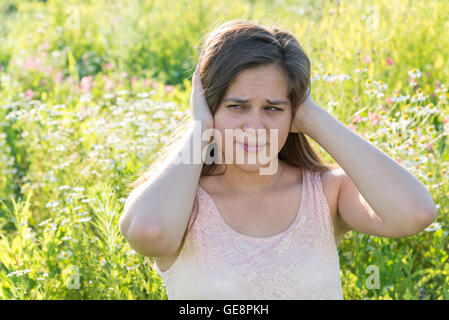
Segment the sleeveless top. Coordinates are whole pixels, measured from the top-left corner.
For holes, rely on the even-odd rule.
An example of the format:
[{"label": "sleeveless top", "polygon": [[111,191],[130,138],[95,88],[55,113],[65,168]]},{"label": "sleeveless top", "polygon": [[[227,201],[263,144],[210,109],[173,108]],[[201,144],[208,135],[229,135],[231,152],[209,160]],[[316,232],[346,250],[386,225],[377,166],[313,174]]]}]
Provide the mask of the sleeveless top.
[{"label": "sleeveless top", "polygon": [[[343,299],[338,251],[335,241],[333,224],[328,204],[323,189],[319,172],[303,169],[301,195],[301,201],[295,221],[283,232],[267,237],[253,237],[236,231],[224,221],[212,198],[202,187],[198,185],[194,206],[189,220],[187,232],[184,243],[176,260],[167,270],[161,271],[155,262],[153,266],[165,284],[168,299],[226,299],[231,300],[260,299]],[[198,208],[196,220],[191,219]]]}]

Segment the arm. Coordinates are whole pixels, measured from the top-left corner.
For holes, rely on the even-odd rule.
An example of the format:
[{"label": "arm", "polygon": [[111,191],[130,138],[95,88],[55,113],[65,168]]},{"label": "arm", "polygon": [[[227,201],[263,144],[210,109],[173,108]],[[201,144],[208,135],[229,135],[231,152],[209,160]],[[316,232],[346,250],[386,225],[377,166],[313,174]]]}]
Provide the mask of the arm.
[{"label": "arm", "polygon": [[[182,152],[196,152],[197,163],[191,161],[187,164],[183,163],[177,163],[175,157],[170,157],[169,162],[154,179],[149,179],[132,192],[126,202],[124,212],[120,219],[120,230],[134,250],[146,256],[162,256],[171,254],[179,247],[191,213],[199,180],[203,165],[203,159],[199,154],[209,142],[202,142],[193,148],[194,139],[202,139],[194,135],[195,127],[201,135],[206,128],[198,121],[193,121],[189,133],[182,142],[178,154],[182,155]],[[195,154],[189,158],[195,160]]]},{"label": "arm", "polygon": [[436,208],[430,193],[424,184],[404,168],[375,146],[352,131],[313,102],[311,98],[299,107],[294,119],[295,125],[299,132],[303,132],[312,138],[330,154],[344,171],[340,171],[341,180],[339,193],[338,208],[340,223],[343,232],[351,229],[373,235],[387,237],[402,237],[412,235],[421,231],[430,224],[436,217]]}]

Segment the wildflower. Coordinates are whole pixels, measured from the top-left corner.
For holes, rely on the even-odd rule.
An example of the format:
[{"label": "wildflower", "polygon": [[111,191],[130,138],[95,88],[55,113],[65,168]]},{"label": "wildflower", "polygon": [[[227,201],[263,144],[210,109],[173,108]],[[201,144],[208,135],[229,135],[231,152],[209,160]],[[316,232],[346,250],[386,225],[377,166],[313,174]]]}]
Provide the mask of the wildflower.
[{"label": "wildflower", "polygon": [[354,123],[358,123],[362,121],[363,119],[364,118],[360,115],[358,115],[358,116],[354,118],[352,122]]},{"label": "wildflower", "polygon": [[34,95],[34,93],[31,89],[27,89],[25,94],[27,98],[32,99]]},{"label": "wildflower", "polygon": [[166,118],[165,113],[161,110],[159,110],[153,114],[153,119],[162,119]]},{"label": "wildflower", "polygon": [[107,262],[104,258],[100,260],[100,265],[103,266],[107,263]]},{"label": "wildflower", "polygon": [[380,99],[380,98],[384,97],[384,93],[380,92],[377,92],[376,98]]},{"label": "wildflower", "polygon": [[137,93],[137,97],[141,98],[145,98],[149,97],[149,93],[147,92],[143,92],[141,93]]},{"label": "wildflower", "polygon": [[316,81],[321,79],[319,78],[321,78],[319,74],[314,73],[314,74],[311,75],[311,82]]},{"label": "wildflower", "polygon": [[59,256],[60,259],[64,259],[64,260],[70,257],[71,255],[72,257],[72,253],[69,249],[68,251],[62,251]]},{"label": "wildflower", "polygon": [[439,84],[437,85],[436,86],[435,93],[446,92],[447,90],[446,86],[443,84]]},{"label": "wildflower", "polygon": [[415,94],[412,96],[410,101],[413,102],[423,101],[427,99],[426,98],[422,93],[417,93],[419,94]]},{"label": "wildflower", "polygon": [[436,231],[440,229],[441,228],[441,224],[436,222],[433,222],[429,227],[425,228],[425,231],[430,232]]},{"label": "wildflower", "polygon": [[77,223],[87,222],[92,219],[90,218],[92,217],[82,217],[84,218],[78,219]]},{"label": "wildflower", "polygon": [[375,83],[373,80],[369,79],[368,78],[365,82],[365,86],[368,87],[370,87],[374,85]]},{"label": "wildflower", "polygon": [[420,77],[421,75],[421,74],[420,70],[415,68],[415,69],[410,70],[408,73],[408,74],[410,77],[415,79]]},{"label": "wildflower", "polygon": [[369,64],[371,61],[371,56],[368,54],[366,54],[364,58],[364,63]]},{"label": "wildflower", "polygon": [[54,79],[55,83],[60,84],[64,81],[63,80],[64,76],[62,72],[57,72],[54,77]]},{"label": "wildflower", "polygon": [[14,275],[19,276],[21,276],[30,272],[32,271],[30,269],[26,269],[24,270],[19,270],[12,272],[6,275],[8,276],[6,277],[10,277]]},{"label": "wildflower", "polygon": [[58,201],[54,201],[50,202],[46,204],[46,208],[50,208],[48,207],[53,208],[59,206],[60,202]]},{"label": "wildflower", "polygon": [[66,236],[60,239],[63,241],[71,240],[73,238],[70,236]]},{"label": "wildflower", "polygon": [[392,98],[391,98],[393,102],[401,102],[405,101],[410,97],[408,96],[403,96],[399,93],[395,93]]},{"label": "wildflower", "polygon": [[367,71],[367,69],[365,68],[358,68],[353,72],[358,73],[363,73]]},{"label": "wildflower", "polygon": [[104,99],[112,99],[114,96],[114,94],[112,93],[105,93],[103,96]]},{"label": "wildflower", "polygon": [[165,87],[165,91],[168,93],[172,92],[174,87],[171,85],[166,85]]},{"label": "wildflower", "polygon": [[377,94],[378,92],[376,90],[372,89],[364,91],[369,95],[372,96]]},{"label": "wildflower", "polygon": [[75,187],[72,189],[76,192],[81,192],[85,190],[85,188],[83,187]]},{"label": "wildflower", "polygon": [[393,61],[389,56],[386,60],[387,65],[392,65],[395,63]]},{"label": "wildflower", "polygon": [[327,72],[323,77],[322,79],[325,81],[332,82],[334,81],[334,76],[331,74],[333,73]]},{"label": "wildflower", "polygon": [[345,81],[351,79],[351,77],[350,76],[345,74],[340,74],[342,75],[336,76],[338,80],[343,81]]},{"label": "wildflower", "polygon": [[379,124],[378,123],[378,115],[369,111],[368,116],[368,120],[372,122],[375,125]]},{"label": "wildflower", "polygon": [[119,96],[128,94],[128,91],[126,90],[122,90],[118,92],[117,91],[117,95],[119,95]]},{"label": "wildflower", "polygon": [[388,88],[388,85],[383,83],[381,84],[379,84],[378,87],[379,90],[384,91]]},{"label": "wildflower", "polygon": [[113,89],[114,87],[114,83],[111,79],[107,79],[104,87],[105,91],[109,91]]},{"label": "wildflower", "polygon": [[82,93],[85,94],[86,94],[90,91],[93,86],[93,76],[91,75],[86,77],[82,77],[80,84]]}]

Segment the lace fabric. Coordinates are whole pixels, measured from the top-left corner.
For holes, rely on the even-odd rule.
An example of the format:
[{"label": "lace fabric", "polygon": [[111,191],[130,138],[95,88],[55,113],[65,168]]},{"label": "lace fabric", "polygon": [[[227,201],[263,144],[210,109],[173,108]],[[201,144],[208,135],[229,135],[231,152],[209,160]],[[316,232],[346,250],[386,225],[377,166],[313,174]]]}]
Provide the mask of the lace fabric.
[{"label": "lace fabric", "polygon": [[[320,173],[304,169],[300,206],[294,222],[283,232],[267,237],[253,237],[239,233],[226,223],[220,214],[212,198],[202,187],[198,185],[196,204],[192,211],[184,244],[175,262],[166,271],[161,271],[155,262],[154,267],[166,286],[168,299],[234,299],[239,300],[254,299],[258,300],[293,299],[343,299],[341,283],[338,252],[334,236],[334,230],[329,208],[321,183]],[[192,219],[197,208],[197,218]]]}]

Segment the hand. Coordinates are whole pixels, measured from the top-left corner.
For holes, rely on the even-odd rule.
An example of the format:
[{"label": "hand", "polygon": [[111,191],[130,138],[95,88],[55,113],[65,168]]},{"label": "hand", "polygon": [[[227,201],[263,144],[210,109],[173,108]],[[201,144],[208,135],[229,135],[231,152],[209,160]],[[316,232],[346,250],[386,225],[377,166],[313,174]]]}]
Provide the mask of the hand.
[{"label": "hand", "polygon": [[304,120],[305,119],[308,112],[314,108],[319,108],[313,101],[310,88],[309,89],[307,97],[303,103],[296,105],[296,109],[292,118],[291,126],[289,132],[298,133],[305,133]]},{"label": "hand", "polygon": [[192,89],[190,101],[192,119],[195,121],[200,121],[206,129],[210,128],[214,128],[214,120],[209,107],[207,103],[206,98],[203,92],[204,90],[202,84],[200,75],[201,61],[204,51],[202,51],[194,73],[192,79]]}]

